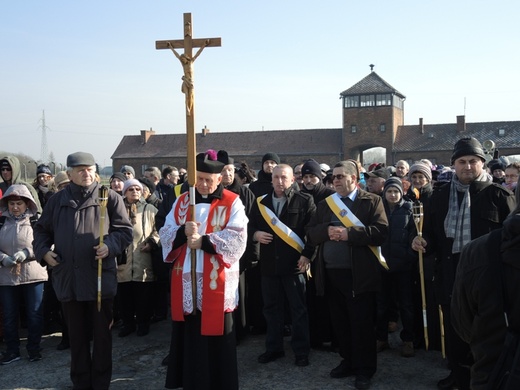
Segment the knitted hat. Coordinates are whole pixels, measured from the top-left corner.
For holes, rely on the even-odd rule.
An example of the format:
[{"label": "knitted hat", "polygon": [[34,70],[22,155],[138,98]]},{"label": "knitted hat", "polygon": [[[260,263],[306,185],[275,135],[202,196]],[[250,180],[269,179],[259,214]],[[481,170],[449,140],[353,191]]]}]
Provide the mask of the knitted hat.
[{"label": "knitted hat", "polygon": [[277,163],[278,164],[280,164],[280,159],[278,155],[276,153],[272,152],[269,152],[265,154],[264,155],[262,158],[262,166],[266,160],[271,160]]},{"label": "knitted hat", "polygon": [[196,157],[196,166],[197,171],[202,172],[214,174],[220,173],[225,165],[225,164],[217,160],[217,154],[214,150],[210,149],[204,153],[199,153]]},{"label": "knitted hat", "polygon": [[129,179],[124,182],[123,191],[122,189],[123,196],[124,196],[129,187],[137,186],[141,189],[141,193],[143,191],[143,187],[141,183],[141,182],[136,179]]},{"label": "knitted hat", "polygon": [[92,166],[96,165],[95,160],[92,154],[84,152],[78,152],[68,155],[67,160],[67,167],[86,166]]},{"label": "knitted hat", "polygon": [[0,161],[0,168],[2,167],[11,168],[11,167],[8,160],[4,159]]},{"label": "knitted hat", "polygon": [[120,172],[124,174],[125,172],[129,172],[130,173],[135,177],[135,171],[133,167],[129,165],[123,165],[120,170]]},{"label": "knitted hat", "polygon": [[54,182],[57,189],[61,184],[70,183],[70,180],[68,176],[66,171],[61,171],[57,173],[54,179]]},{"label": "knitted hat", "polygon": [[492,174],[495,170],[500,170],[505,171],[506,166],[502,162],[498,162],[494,164],[493,164],[490,169]]},{"label": "knitted hat", "polygon": [[42,164],[40,164],[37,168],[37,176],[41,174],[52,175],[52,172],[49,166]]},{"label": "knitted hat", "polygon": [[428,182],[431,182],[432,178],[432,171],[426,164],[419,162],[414,164],[410,167],[408,174],[409,181],[410,180],[411,181],[412,174],[417,172],[422,174],[427,178]]},{"label": "knitted hat", "polygon": [[389,177],[385,182],[384,186],[383,193],[385,193],[389,187],[394,187],[398,189],[401,194],[401,198],[404,194],[404,192],[402,182],[398,177]]},{"label": "knitted hat", "polygon": [[461,139],[455,143],[454,150],[451,159],[451,163],[452,165],[457,158],[464,156],[476,156],[480,158],[485,162],[486,158],[481,144],[477,139],[473,137],[468,137]]},{"label": "knitted hat", "polygon": [[305,162],[301,169],[301,173],[302,177],[307,174],[311,174],[319,178],[320,180],[322,177],[322,172],[320,168],[320,166],[315,160],[311,159]]},{"label": "knitted hat", "polygon": [[110,178],[109,182],[111,183],[114,178],[116,178],[123,182],[127,181],[128,180],[127,176],[120,172],[115,172]]}]

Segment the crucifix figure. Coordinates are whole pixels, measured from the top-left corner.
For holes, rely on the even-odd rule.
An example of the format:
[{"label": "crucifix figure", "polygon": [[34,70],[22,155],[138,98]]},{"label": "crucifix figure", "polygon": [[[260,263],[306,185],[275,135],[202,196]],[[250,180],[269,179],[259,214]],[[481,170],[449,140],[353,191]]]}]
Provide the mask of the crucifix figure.
[{"label": "crucifix figure", "polygon": [[207,45],[210,42],[207,40],[205,45],[200,48],[192,59],[185,54],[179,54],[173,47],[169,42],[168,45],[174,54],[180,61],[183,67],[184,71],[184,75],[182,78],[183,82],[181,87],[181,91],[185,94],[186,102],[186,114],[190,117],[193,104],[194,95],[193,90],[193,64],[196,59]]},{"label": "crucifix figure", "polygon": [[[193,64],[205,47],[212,46],[221,46],[221,38],[195,39],[192,38],[192,29],[191,14],[187,12],[184,16],[184,40],[178,40],[156,41],[156,49],[170,49],[179,60],[180,61],[184,71],[183,81],[181,90],[185,95],[186,115],[191,116],[192,114],[194,102]],[[192,53],[192,49],[197,46],[199,49],[193,57]],[[183,48],[184,52],[180,55],[175,49],[178,48]]]}]

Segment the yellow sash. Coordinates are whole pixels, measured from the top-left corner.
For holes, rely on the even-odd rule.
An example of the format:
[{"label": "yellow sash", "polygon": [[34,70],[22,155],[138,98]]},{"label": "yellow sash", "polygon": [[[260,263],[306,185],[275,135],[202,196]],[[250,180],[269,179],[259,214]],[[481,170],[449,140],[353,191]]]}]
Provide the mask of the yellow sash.
[{"label": "yellow sash", "polygon": [[[349,227],[354,226],[361,227],[365,227],[364,225],[341,200],[339,195],[335,193],[326,198],[326,201],[330,208],[338,218],[344,226]],[[384,268],[388,270],[389,268],[381,252],[381,248],[378,246],[373,246],[369,245],[370,250],[372,251],[380,263]]]},{"label": "yellow sash", "polygon": [[300,253],[302,252],[305,245],[298,235],[295,233],[281,221],[279,219],[274,212],[260,202],[268,195],[264,195],[257,198],[258,207],[262,216],[266,222],[277,236],[281,238],[284,242]]}]

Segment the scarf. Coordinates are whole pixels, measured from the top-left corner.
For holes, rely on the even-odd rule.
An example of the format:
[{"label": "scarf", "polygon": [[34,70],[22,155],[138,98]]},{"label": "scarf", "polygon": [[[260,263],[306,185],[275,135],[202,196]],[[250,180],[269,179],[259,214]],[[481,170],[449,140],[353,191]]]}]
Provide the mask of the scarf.
[{"label": "scarf", "polygon": [[135,225],[136,223],[137,209],[137,202],[133,203],[129,203],[125,197],[124,201],[128,215],[131,221],[132,225]]},{"label": "scarf", "polygon": [[[460,253],[465,244],[469,243],[471,240],[471,198],[469,190],[471,184],[462,184],[456,175],[454,175],[450,185],[450,192],[448,208],[448,212],[444,221],[444,228],[446,237],[453,239],[452,254]],[[490,181],[489,177],[486,172],[482,172],[480,176],[475,179],[475,181]],[[464,193],[460,207],[458,203],[458,192]]]}]

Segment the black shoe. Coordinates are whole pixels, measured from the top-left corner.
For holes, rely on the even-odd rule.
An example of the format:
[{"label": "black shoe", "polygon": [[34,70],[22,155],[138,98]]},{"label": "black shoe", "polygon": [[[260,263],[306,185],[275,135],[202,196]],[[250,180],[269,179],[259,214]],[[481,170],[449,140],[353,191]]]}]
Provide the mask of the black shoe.
[{"label": "black shoe", "polygon": [[16,361],[20,360],[20,355],[16,353],[6,353],[3,357],[0,363],[2,365],[6,365]]},{"label": "black shoe", "polygon": [[165,359],[164,357],[161,363],[162,366],[168,366],[170,357],[170,354],[169,354],[167,355],[166,355]]},{"label": "black shoe", "polygon": [[124,326],[126,325],[122,326],[118,334],[118,337],[125,337],[131,334],[132,333],[136,330],[135,325],[133,326]]},{"label": "black shoe", "polygon": [[29,352],[29,361],[32,362],[38,361],[42,359],[42,355],[37,351],[32,351],[34,352]]},{"label": "black shoe", "polygon": [[309,365],[309,363],[308,356],[304,355],[300,356],[296,356],[295,361],[295,365],[300,367],[304,367]]},{"label": "black shoe", "polygon": [[445,378],[438,381],[437,386],[439,389],[446,390],[450,390],[456,387],[456,383],[455,378],[452,371],[446,378]]},{"label": "black shoe", "polygon": [[340,364],[336,367],[330,371],[330,377],[335,378],[342,378],[354,375],[352,369],[348,366],[346,361],[342,360]]},{"label": "black shoe", "polygon": [[355,381],[355,388],[359,390],[362,390],[369,389],[370,385],[370,378],[367,377],[363,375],[357,375]]},{"label": "black shoe", "polygon": [[283,334],[284,337],[290,337],[292,334],[292,329],[291,325],[284,325]]},{"label": "black shoe", "polygon": [[259,356],[258,358],[258,362],[263,364],[271,362],[281,357],[285,357],[285,352],[283,351],[277,351],[273,352],[267,351]]}]

